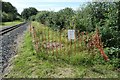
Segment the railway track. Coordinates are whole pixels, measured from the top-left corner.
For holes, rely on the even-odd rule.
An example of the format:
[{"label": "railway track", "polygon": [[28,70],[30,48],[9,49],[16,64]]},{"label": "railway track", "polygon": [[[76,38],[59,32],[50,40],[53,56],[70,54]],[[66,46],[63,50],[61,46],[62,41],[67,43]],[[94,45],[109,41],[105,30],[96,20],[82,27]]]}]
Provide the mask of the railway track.
[{"label": "railway track", "polygon": [[14,26],[13,26],[6,28],[0,30],[0,35],[3,35],[19,27],[27,23],[25,22]]},{"label": "railway track", "polygon": [[20,37],[22,37],[24,33],[24,31],[26,31],[28,27],[29,23],[25,22],[14,26],[9,27],[5,27],[1,29],[0,30],[0,37],[1,35],[0,39],[0,43],[1,41],[0,46],[0,50],[1,52],[0,53],[2,53],[0,57],[2,60],[0,62],[2,67],[0,67],[0,70],[2,74],[3,74],[7,72],[7,68],[9,65],[9,60],[14,56],[17,54],[17,47],[20,41],[22,41]]}]

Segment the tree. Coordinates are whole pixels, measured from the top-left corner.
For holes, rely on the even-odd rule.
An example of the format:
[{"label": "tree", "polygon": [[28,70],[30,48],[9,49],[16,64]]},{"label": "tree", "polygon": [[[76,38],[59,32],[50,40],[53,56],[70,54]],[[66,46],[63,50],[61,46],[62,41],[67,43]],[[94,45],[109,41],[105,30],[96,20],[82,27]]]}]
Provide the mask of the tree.
[{"label": "tree", "polygon": [[9,2],[2,2],[2,12],[9,13],[14,13],[12,14],[17,13],[17,9]]},{"label": "tree", "polygon": [[46,20],[49,15],[49,11],[42,11],[40,12],[36,15],[36,19],[37,21],[43,23],[41,24],[45,24]]},{"label": "tree", "polygon": [[31,21],[35,21],[35,19],[36,15],[31,15],[33,16],[29,17],[30,22]]},{"label": "tree", "polygon": [[114,2],[110,3],[112,2],[92,2],[94,3],[90,3],[85,7],[81,10],[77,11],[76,15],[74,16],[74,20],[76,21],[72,21],[70,22],[74,22],[76,28],[80,29],[82,31],[90,31],[90,32],[95,30],[96,26],[97,27],[100,29],[102,40],[104,43],[106,47],[120,47],[119,44],[120,46],[120,41],[119,43],[120,37],[119,35],[120,33],[119,27],[118,20],[119,22],[118,17],[118,10],[119,12],[118,8],[119,4]]},{"label": "tree", "polygon": [[28,18],[32,16],[32,15],[36,15],[38,11],[37,9],[33,7],[28,7],[30,8],[25,8],[22,12],[21,14],[22,18],[28,20],[26,19],[30,19]]},{"label": "tree", "polygon": [[70,26],[70,22],[72,18],[72,15],[73,17],[75,13],[73,9],[72,11],[72,8],[67,8],[69,7],[66,8],[59,11],[58,11],[57,15],[58,13],[58,19],[59,23],[58,26],[60,26],[60,29],[69,27]]},{"label": "tree", "polygon": [[88,6],[91,4],[88,3],[86,7],[82,7],[82,8],[77,10],[76,13],[72,18],[71,23],[74,23],[74,28],[78,29],[76,30],[85,31],[89,31],[89,32],[93,31],[94,27],[92,24],[92,9]]},{"label": "tree", "polygon": [[3,2],[2,0],[2,14],[3,12],[2,17],[2,21],[12,21],[16,19],[18,15],[17,9],[9,2]]},{"label": "tree", "polygon": [[4,12],[3,11],[1,16],[2,18],[2,22],[8,21],[9,19],[8,18],[8,14]]}]

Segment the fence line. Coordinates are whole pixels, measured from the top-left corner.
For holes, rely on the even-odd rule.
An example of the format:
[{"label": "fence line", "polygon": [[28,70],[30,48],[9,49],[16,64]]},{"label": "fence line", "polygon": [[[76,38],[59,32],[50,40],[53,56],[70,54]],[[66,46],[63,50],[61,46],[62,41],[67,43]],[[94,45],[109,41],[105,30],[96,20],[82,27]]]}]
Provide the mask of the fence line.
[{"label": "fence line", "polygon": [[35,29],[36,28],[32,27],[32,25],[30,25],[30,34],[32,37],[33,46],[37,54],[38,51],[39,53],[39,38],[37,38]]},{"label": "fence line", "polygon": [[[84,45],[86,50],[87,48],[89,52],[89,49],[92,50],[95,48],[97,48],[98,49],[105,60],[108,61],[108,56],[104,53],[103,46],[101,40],[101,38],[99,34],[99,30],[97,28],[95,32],[92,36],[93,37],[88,36],[88,32],[81,32],[80,34],[79,30],[77,34],[75,31],[74,35],[75,39],[73,40],[68,41],[68,40],[67,38],[67,42],[64,42],[68,44],[64,45],[66,44],[63,45],[68,47],[69,48],[65,48],[63,49],[69,52],[67,53],[69,56],[74,52],[75,55],[77,52],[77,48],[82,46]],[[66,36],[67,35],[61,33],[64,31],[60,31],[59,36],[59,40],[57,41],[54,36],[55,36],[54,32],[53,31],[51,32],[53,36],[50,36],[49,27],[48,30],[47,34],[46,31],[42,31],[42,36],[41,34],[42,38],[42,44],[39,44],[39,37],[37,37],[36,33],[37,33],[34,26],[33,28],[31,24],[30,26],[30,34],[32,35],[34,50],[35,48],[36,52],[39,52],[41,48],[45,48],[45,50],[46,48],[45,53],[50,53],[50,52],[54,55],[55,53],[58,54],[60,53],[61,55],[62,53],[65,54],[65,53],[62,52],[63,43],[62,42],[62,38],[65,38]],[[43,47],[41,46],[39,45],[43,45]],[[58,48],[60,48],[59,50],[58,52]],[[78,45],[77,43],[78,41]],[[50,39],[52,40],[49,40]]]}]

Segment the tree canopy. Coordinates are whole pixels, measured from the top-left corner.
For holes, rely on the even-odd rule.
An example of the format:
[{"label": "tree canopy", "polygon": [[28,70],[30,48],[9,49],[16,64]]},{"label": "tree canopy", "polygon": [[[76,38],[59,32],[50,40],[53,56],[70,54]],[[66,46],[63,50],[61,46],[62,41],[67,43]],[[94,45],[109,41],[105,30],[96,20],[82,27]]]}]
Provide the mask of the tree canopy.
[{"label": "tree canopy", "polygon": [[19,15],[16,8],[9,2],[5,2],[1,1],[2,3],[2,11],[0,11],[2,13],[2,17],[1,15],[2,19],[3,23],[5,21],[12,21],[18,18],[16,17]]},{"label": "tree canopy", "polygon": [[29,20],[29,16],[30,17],[37,14],[38,10],[37,9],[33,7],[28,7],[30,8],[25,8],[22,12],[21,14],[22,18],[27,20],[28,18]]}]

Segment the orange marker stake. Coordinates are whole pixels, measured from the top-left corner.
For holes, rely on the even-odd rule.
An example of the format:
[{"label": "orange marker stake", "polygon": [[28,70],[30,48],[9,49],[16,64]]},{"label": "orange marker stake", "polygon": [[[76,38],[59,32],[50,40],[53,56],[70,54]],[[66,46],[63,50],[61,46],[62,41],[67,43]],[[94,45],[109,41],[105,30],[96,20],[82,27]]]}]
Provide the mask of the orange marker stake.
[{"label": "orange marker stake", "polygon": [[83,46],[83,38],[84,34],[85,33],[81,32],[81,46]]},{"label": "orange marker stake", "polygon": [[[67,47],[68,47],[68,39],[66,38],[66,34],[65,37],[66,41],[67,45],[66,43]],[[66,52],[68,48],[67,48],[65,48],[65,54]],[[67,31],[68,30],[64,31],[67,32]]]},{"label": "orange marker stake", "polygon": [[[63,48],[63,44],[61,42],[61,50],[64,50],[63,54],[65,54],[65,48]],[[64,34],[63,33],[63,37],[62,35],[63,39],[67,39],[65,37],[65,29],[62,30]]]},{"label": "orange marker stake", "polygon": [[85,36],[84,41],[86,48],[87,46],[87,42],[86,44],[87,38],[87,32],[85,32]]},{"label": "orange marker stake", "polygon": [[45,45],[46,53],[48,53],[47,48],[47,32],[45,30]]},{"label": "orange marker stake", "polygon": [[[56,54],[58,54],[58,49],[57,49],[59,46],[58,44],[60,44],[58,43],[58,40],[56,44],[57,45],[56,47]],[[58,32],[56,34],[58,34]],[[58,43],[58,44],[57,44]]]},{"label": "orange marker stake", "polygon": [[42,30],[43,35],[42,33],[42,37],[43,47],[43,51],[45,54],[45,49],[44,51],[45,47],[45,34]]},{"label": "orange marker stake", "polygon": [[33,37],[34,43],[34,47],[37,53],[37,49],[36,40],[36,36],[34,26],[33,28]]},{"label": "orange marker stake", "polygon": [[29,26],[29,31],[31,36],[31,23]]},{"label": "orange marker stake", "polygon": [[55,55],[55,49],[56,51],[55,47],[56,48],[55,36],[55,31],[53,30],[54,31],[53,34],[53,50]]},{"label": "orange marker stake", "polygon": [[84,32],[82,32],[82,42],[83,40]]},{"label": "orange marker stake", "polygon": [[43,49],[46,54],[45,46],[46,48],[45,39],[45,32],[43,32],[43,41],[44,49]]},{"label": "orange marker stake", "polygon": [[61,53],[61,29],[60,31],[60,55]]},{"label": "orange marker stake", "polygon": [[[68,47],[66,51],[70,50],[69,49],[69,45],[68,36],[67,38],[67,47]],[[68,54],[67,53],[67,55],[68,55]]]},{"label": "orange marker stake", "polygon": [[78,34],[78,45],[80,46],[81,43],[80,32]]},{"label": "orange marker stake", "polygon": [[108,57],[104,52],[102,48],[99,48],[100,52],[102,56],[105,60],[105,61],[109,61]]},{"label": "orange marker stake", "polygon": [[101,39],[99,35],[99,31],[97,27],[97,29],[95,37],[96,42],[97,40],[96,46],[100,51],[101,54],[105,60],[105,61],[109,61],[108,57],[104,52],[101,42]]},{"label": "orange marker stake", "polygon": [[42,43],[40,44],[41,46],[42,53],[43,51],[43,33],[41,30],[42,35],[41,36],[41,41]]},{"label": "orange marker stake", "polygon": [[76,31],[74,34],[75,38],[74,43],[75,53],[76,55]]},{"label": "orange marker stake", "polygon": [[[68,38],[66,38],[67,35],[65,33],[66,44],[67,42],[66,46],[68,47]],[[65,48],[65,55],[66,53],[66,52],[68,48]],[[67,30],[64,31],[67,32]]]},{"label": "orange marker stake", "polygon": [[38,53],[38,45],[37,42],[38,44],[37,40],[38,42],[37,38],[36,31],[35,29],[35,38],[36,50]]},{"label": "orange marker stake", "polygon": [[[54,40],[54,36],[52,34],[52,44],[51,42],[52,46],[52,52],[54,56],[54,45],[53,44]],[[52,32],[53,34],[55,33],[53,32]]]},{"label": "orange marker stake", "polygon": [[39,51],[38,40],[38,38],[36,38],[36,49],[38,53]]},{"label": "orange marker stake", "polygon": [[48,51],[47,51],[49,54],[49,27],[48,30],[48,40],[46,45],[48,45],[46,47]]}]

